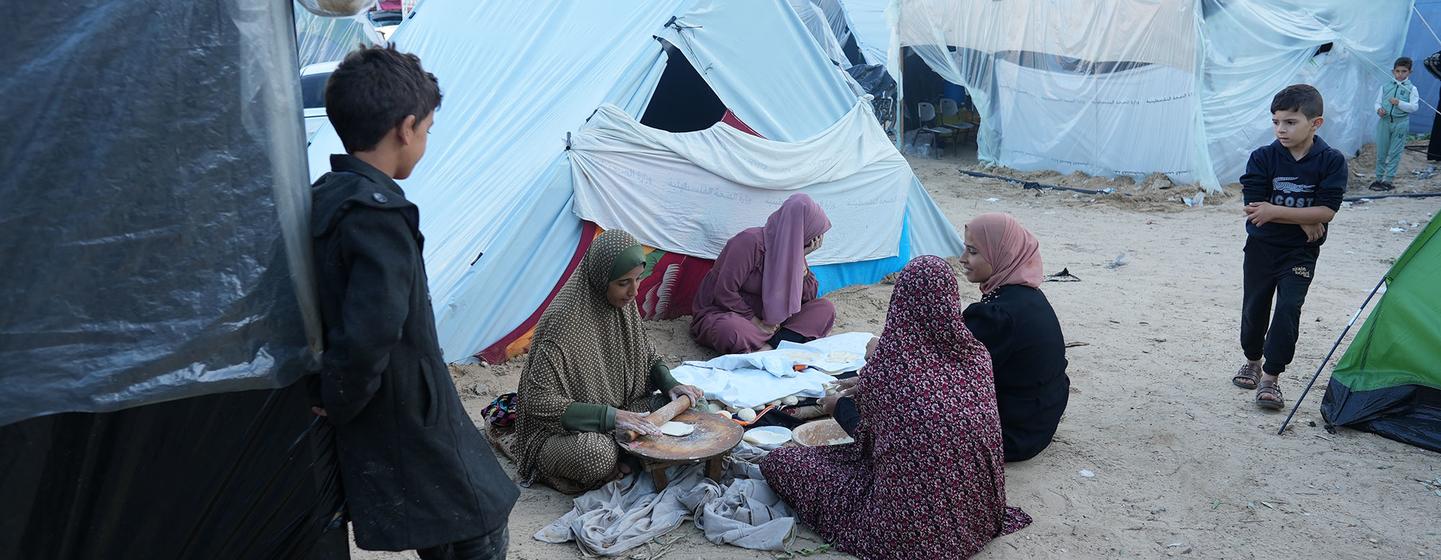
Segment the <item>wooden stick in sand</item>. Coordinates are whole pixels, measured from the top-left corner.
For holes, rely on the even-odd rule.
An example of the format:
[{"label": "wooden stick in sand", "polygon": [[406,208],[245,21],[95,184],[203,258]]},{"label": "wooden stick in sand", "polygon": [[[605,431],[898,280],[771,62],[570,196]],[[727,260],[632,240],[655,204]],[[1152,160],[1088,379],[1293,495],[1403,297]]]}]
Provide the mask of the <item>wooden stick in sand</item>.
[{"label": "wooden stick in sand", "polygon": [[[668,422],[692,406],[691,399],[686,395],[682,395],[645,417],[647,421],[658,427]],[[619,439],[624,443],[633,441],[638,438],[639,434],[633,431],[627,430],[618,434]]]}]

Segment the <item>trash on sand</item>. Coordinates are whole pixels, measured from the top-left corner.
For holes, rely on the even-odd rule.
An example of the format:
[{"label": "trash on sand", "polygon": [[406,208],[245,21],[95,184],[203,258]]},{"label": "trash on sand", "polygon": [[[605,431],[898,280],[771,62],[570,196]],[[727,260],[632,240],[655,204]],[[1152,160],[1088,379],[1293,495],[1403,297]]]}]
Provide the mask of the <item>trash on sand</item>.
[{"label": "trash on sand", "polygon": [[1091,343],[1080,341],[1072,341],[1066,343],[1064,347],[1066,348],[1070,348],[1087,346]]},{"label": "trash on sand", "polygon": [[1119,255],[1110,263],[1106,265],[1106,268],[1111,269],[1116,269],[1122,266],[1124,266],[1129,263],[1126,253],[1123,252]]},{"label": "trash on sand", "polygon": [[1000,198],[991,197],[993,198],[987,198],[986,201],[992,203],[999,202]]},{"label": "trash on sand", "polygon": [[1181,198],[1184,204],[1189,207],[1202,207],[1205,199],[1205,191],[1198,191],[1194,197]]},{"label": "trash on sand", "polygon": [[1068,268],[1063,268],[1063,270],[1057,273],[1047,276],[1045,280],[1047,282],[1078,282],[1082,280],[1069,272]]},{"label": "trash on sand", "polygon": [[1086,469],[1082,469],[1078,472],[1080,476],[1086,478],[1091,478],[1095,477],[1095,473],[1093,471]]},{"label": "trash on sand", "polygon": [[1402,233],[1406,231],[1406,229],[1401,227],[1393,227],[1389,230],[1394,233]]}]

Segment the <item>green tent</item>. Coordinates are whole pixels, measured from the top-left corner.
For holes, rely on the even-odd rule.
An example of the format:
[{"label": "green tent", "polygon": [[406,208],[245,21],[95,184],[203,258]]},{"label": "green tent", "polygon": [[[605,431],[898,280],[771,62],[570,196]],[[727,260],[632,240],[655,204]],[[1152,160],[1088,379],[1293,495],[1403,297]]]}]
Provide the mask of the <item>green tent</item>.
[{"label": "green tent", "polygon": [[1441,453],[1441,235],[1441,213],[1437,213],[1386,274],[1387,290],[1336,367],[1321,406],[1322,413],[1329,425],[1353,427]]}]

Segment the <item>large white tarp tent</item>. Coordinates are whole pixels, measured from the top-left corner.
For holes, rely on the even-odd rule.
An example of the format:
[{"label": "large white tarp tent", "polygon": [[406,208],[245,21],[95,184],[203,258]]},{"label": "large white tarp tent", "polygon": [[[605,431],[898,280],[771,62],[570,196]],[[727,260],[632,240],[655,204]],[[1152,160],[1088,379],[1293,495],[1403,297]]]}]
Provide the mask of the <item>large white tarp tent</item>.
[{"label": "large white tarp tent", "polygon": [[[822,52],[786,0],[746,3],[674,0],[518,3],[426,0],[392,38],[400,50],[416,53],[439,79],[445,98],[431,133],[427,155],[403,186],[421,210],[427,264],[440,339],[448,360],[460,360],[501,340],[533,315],[566,272],[583,232],[573,201],[574,172],[567,142],[603,124],[592,118],[604,104],[634,121],[643,114],[667,64],[667,43],[687,59],[729,111],[769,142],[805,144],[843,121],[858,103],[841,70]],[[956,232],[908,169],[904,181],[875,184],[876,198],[901,195],[905,205],[874,220],[902,225],[898,245],[885,251],[885,258],[856,261],[854,249],[827,243],[815,261],[838,263],[812,267],[825,290],[859,282],[873,282],[897,268],[912,254],[956,255],[962,247]],[[341,149],[329,127],[319,132],[309,152],[313,177],[327,170],[326,156]],[[715,232],[717,237],[763,223],[773,196],[757,196],[747,212],[752,219]],[[792,188],[796,185],[740,185],[757,192]],[[857,224],[835,223],[837,235]],[[644,224],[620,223],[614,227],[634,229]],[[850,157],[854,151],[833,153],[834,158]],[[607,109],[605,119],[623,120]],[[673,136],[662,131],[650,131],[655,137]]]},{"label": "large white tarp tent", "polygon": [[[1377,84],[1388,76],[1391,62],[1400,51],[1412,0],[1114,0],[1076,3],[1067,10],[1044,0],[897,0],[893,7],[896,45],[910,48],[944,79],[967,87],[981,115],[979,158],[1022,170],[1080,171],[1101,176],[1164,174],[1179,182],[1195,182],[1212,189],[1238,179],[1250,151],[1270,141],[1269,100],[1286,85],[1303,82],[1315,85],[1325,96],[1327,123],[1320,133],[1330,145],[1350,154],[1372,139],[1371,101]],[[1333,48],[1318,55],[1326,43]]]}]

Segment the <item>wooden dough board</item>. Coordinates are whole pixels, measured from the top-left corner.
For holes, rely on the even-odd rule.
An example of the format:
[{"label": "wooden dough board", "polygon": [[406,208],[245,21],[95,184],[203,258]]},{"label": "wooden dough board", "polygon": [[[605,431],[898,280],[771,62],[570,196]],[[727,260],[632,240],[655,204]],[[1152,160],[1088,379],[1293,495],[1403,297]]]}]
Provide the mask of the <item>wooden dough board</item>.
[{"label": "wooden dough board", "polygon": [[695,429],[691,434],[684,436],[644,436],[629,444],[620,446],[629,452],[645,459],[658,462],[680,462],[699,461],[727,453],[741,441],[744,434],[743,429],[733,421],[717,414],[686,410],[671,420],[694,425]]}]

